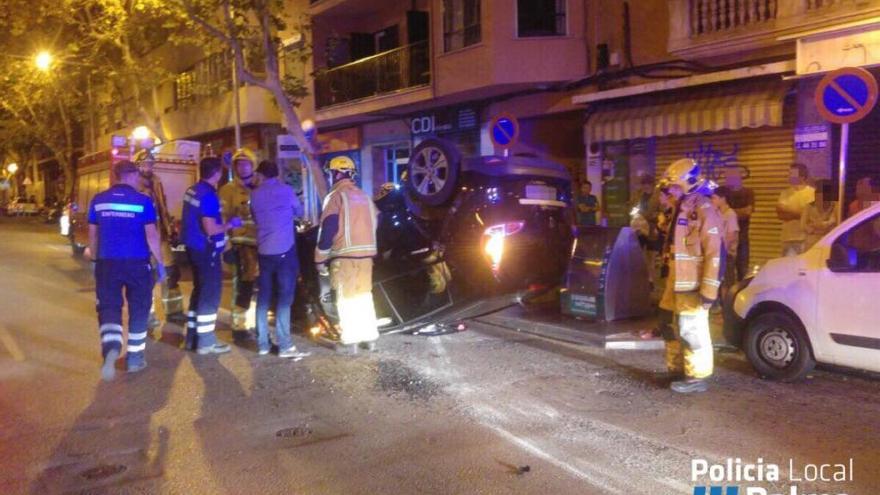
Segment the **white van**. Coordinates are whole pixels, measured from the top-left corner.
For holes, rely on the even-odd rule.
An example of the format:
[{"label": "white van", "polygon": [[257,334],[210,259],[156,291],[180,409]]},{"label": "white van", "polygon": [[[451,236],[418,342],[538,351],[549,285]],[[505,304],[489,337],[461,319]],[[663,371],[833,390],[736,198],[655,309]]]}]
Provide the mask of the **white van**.
[{"label": "white van", "polygon": [[880,372],[880,205],[875,205],[846,220],[807,251],[799,256],[771,260],[754,277],[744,280],[730,291],[725,302],[725,335],[731,342],[742,347],[753,366],[764,377],[787,381],[799,379],[808,373],[817,362]]}]

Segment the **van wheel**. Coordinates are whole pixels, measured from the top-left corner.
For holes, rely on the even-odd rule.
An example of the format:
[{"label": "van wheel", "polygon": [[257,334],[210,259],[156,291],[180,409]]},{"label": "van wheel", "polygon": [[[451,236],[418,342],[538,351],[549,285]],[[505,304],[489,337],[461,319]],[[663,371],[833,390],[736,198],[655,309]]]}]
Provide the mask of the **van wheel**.
[{"label": "van wheel", "polygon": [[421,142],[414,150],[407,166],[407,186],[417,201],[429,206],[439,206],[449,201],[455,191],[461,164],[461,155],[452,143],[439,139],[432,138]]},{"label": "van wheel", "polygon": [[801,379],[814,368],[815,364],[807,335],[801,324],[790,316],[781,312],[773,312],[760,315],[748,323],[745,341],[745,352],[752,365],[763,378],[788,382]]}]

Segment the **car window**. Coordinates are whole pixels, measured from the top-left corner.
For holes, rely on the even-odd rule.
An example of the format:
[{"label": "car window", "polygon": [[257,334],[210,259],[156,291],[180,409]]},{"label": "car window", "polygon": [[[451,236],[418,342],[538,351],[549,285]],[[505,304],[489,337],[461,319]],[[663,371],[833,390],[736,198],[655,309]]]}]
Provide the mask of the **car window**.
[{"label": "car window", "polygon": [[842,247],[848,250],[855,258],[857,271],[870,272],[880,272],[880,215],[875,215],[859,224],[840,237],[835,241],[833,249]]}]

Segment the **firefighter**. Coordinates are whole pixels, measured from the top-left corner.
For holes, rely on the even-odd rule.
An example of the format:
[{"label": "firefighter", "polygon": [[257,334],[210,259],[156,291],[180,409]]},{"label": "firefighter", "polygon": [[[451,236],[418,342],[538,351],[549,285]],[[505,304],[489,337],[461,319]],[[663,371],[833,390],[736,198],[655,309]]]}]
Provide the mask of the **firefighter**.
[{"label": "firefighter", "polygon": [[671,390],[681,393],[703,392],[708,386],[706,379],[713,373],[713,352],[709,324],[709,309],[717,298],[724,269],[724,254],[722,246],[722,222],[708,195],[711,194],[712,184],[704,175],[699,165],[691,159],[682,159],[673,163],[666,172],[658,188],[675,209],[665,245],[670,261],[669,276],[660,305],[662,309],[673,312],[675,316],[673,325],[664,325],[663,334],[666,345],[666,360],[668,371],[682,378],[672,382]]},{"label": "firefighter", "polygon": [[355,163],[348,156],[337,156],[328,163],[334,185],[324,200],[315,258],[321,276],[329,275],[336,302],[341,328],[340,344],[336,349],[341,352],[356,353],[359,347],[369,350],[375,350],[375,343],[379,336],[377,329],[375,310],[372,298],[372,259],[377,253],[376,239],[377,213],[372,199],[355,185],[353,179],[355,172]]},{"label": "firefighter", "polygon": [[150,328],[161,326],[161,321],[155,316],[155,308],[160,307],[165,321],[184,321],[185,317],[183,313],[183,297],[179,287],[180,272],[175,262],[171,248],[171,244],[173,236],[173,220],[167,206],[167,200],[160,177],[154,173],[154,165],[155,159],[150,150],[145,149],[138,152],[135,156],[135,163],[138,167],[141,179],[141,186],[139,191],[151,198],[157,215],[157,228],[160,234],[162,255],[166,264],[165,269],[168,276],[163,284],[158,284],[154,291],[153,302],[150,318]]},{"label": "firefighter", "polygon": [[240,228],[242,224],[241,218],[233,217],[224,223],[222,217],[220,201],[216,189],[223,172],[222,161],[216,157],[205,157],[200,162],[200,181],[188,188],[184,195],[182,219],[182,237],[190,264],[193,268],[193,287],[187,319],[187,330],[184,346],[189,349],[196,349],[199,354],[221,354],[231,351],[229,345],[217,342],[215,328],[222,290],[222,276],[221,255],[226,244],[226,232],[234,228]]},{"label": "firefighter", "polygon": [[140,178],[137,166],[127,160],[116,164],[113,171],[118,182],[107,190],[96,195],[90,205],[88,214],[89,230],[89,253],[94,263],[97,305],[103,361],[101,373],[104,380],[112,380],[115,376],[115,362],[121,353],[123,341],[122,311],[123,303],[127,301],[129,313],[129,327],[126,357],[127,372],[138,372],[146,367],[144,352],[153,283],[150,255],[154,257],[158,281],[164,281],[165,269],[157,225],[157,216],[150,197],[138,192]]},{"label": "firefighter", "polygon": [[255,307],[253,303],[254,287],[259,274],[255,227],[250,210],[250,195],[258,184],[254,173],[257,163],[255,154],[246,148],[240,148],[233,153],[232,160],[234,179],[220,188],[219,193],[225,221],[234,216],[243,219],[243,227],[231,230],[229,248],[234,267],[232,290],[232,320],[233,336],[238,340],[247,335],[247,331],[255,328]]}]

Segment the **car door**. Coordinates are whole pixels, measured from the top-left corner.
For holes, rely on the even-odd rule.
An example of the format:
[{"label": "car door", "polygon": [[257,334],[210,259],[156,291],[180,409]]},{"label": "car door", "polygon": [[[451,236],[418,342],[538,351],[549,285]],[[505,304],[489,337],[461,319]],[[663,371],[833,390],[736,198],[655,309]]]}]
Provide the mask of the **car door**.
[{"label": "car door", "polygon": [[817,312],[818,330],[826,335],[831,343],[831,352],[837,365],[880,371],[880,290],[880,214],[875,214],[846,231],[833,240],[826,265],[820,268],[818,305]]}]

